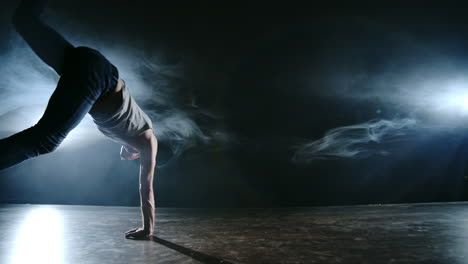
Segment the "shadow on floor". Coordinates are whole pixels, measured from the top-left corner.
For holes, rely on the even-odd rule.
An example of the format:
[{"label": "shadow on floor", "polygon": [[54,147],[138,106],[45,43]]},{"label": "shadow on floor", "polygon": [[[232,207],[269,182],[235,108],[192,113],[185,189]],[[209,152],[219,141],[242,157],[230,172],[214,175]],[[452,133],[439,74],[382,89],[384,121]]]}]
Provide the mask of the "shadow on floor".
[{"label": "shadow on floor", "polygon": [[181,253],[203,263],[208,264],[220,263],[227,264],[234,264],[232,263],[224,260],[211,256],[205,254],[173,243],[163,239],[153,236],[152,241],[165,246]]}]

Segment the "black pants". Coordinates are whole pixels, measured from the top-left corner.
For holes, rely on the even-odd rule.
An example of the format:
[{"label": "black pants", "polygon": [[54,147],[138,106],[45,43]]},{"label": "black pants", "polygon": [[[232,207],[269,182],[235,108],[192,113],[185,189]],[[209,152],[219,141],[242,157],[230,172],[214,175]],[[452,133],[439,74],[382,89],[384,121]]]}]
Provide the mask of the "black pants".
[{"label": "black pants", "polygon": [[48,103],[46,110],[37,124],[7,138],[0,139],[0,170],[10,167],[27,159],[55,150],[71,130],[75,128],[86,115],[99,97],[114,89],[118,82],[118,70],[104,56],[97,51],[86,47],[74,47],[59,34],[41,21],[41,15],[45,7],[45,0],[25,0],[18,7],[13,18],[13,23],[16,29],[33,50],[44,62],[55,70],[60,77],[58,84]]}]

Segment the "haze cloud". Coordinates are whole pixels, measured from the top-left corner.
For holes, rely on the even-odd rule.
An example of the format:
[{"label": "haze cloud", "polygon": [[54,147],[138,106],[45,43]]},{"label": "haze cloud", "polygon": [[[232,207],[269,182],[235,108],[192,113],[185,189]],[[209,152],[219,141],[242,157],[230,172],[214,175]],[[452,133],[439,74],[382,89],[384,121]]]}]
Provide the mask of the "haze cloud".
[{"label": "haze cloud", "polygon": [[339,158],[354,159],[368,157],[374,155],[389,155],[387,148],[393,141],[398,139],[411,141],[423,134],[431,134],[436,130],[442,133],[457,130],[460,134],[466,132],[468,122],[468,86],[466,56],[460,49],[462,45],[455,36],[437,39],[433,36],[429,37],[434,41],[429,42],[417,37],[408,29],[375,23],[354,21],[343,28],[331,33],[323,42],[328,45],[326,51],[320,56],[318,64],[324,64],[314,73],[314,77],[321,75],[320,81],[313,84],[324,89],[311,89],[309,94],[329,98],[345,103],[351,102],[355,105],[376,105],[375,109],[368,116],[375,115],[377,111],[381,117],[329,129],[321,138],[311,139],[298,146],[292,161],[306,163],[319,159],[330,159]]}]

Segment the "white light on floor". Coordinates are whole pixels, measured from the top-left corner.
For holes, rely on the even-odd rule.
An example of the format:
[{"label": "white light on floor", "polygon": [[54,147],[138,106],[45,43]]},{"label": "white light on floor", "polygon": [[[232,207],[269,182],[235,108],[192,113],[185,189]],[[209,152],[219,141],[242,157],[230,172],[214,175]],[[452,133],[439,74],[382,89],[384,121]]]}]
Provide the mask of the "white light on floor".
[{"label": "white light on floor", "polygon": [[56,210],[44,207],[33,211],[26,217],[19,230],[18,236],[15,242],[11,263],[18,264],[28,264],[32,263],[39,264],[59,264],[64,263],[63,242],[63,225],[62,216]]}]

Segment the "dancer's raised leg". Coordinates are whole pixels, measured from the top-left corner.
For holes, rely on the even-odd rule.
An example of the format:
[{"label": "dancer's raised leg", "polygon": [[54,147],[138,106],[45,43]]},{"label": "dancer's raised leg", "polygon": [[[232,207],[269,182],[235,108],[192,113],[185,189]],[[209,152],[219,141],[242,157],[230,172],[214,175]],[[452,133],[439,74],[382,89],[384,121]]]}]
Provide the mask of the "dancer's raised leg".
[{"label": "dancer's raised leg", "polygon": [[22,0],[13,17],[13,24],[18,32],[29,45],[32,49],[45,63],[51,67],[60,75],[62,74],[66,52],[73,47],[67,40],[56,31],[46,24],[45,24],[41,18],[47,3],[47,0]]},{"label": "dancer's raised leg", "polygon": [[46,110],[37,124],[11,136],[0,140],[0,170],[10,167],[30,158],[55,150],[71,130],[76,127],[89,111],[100,96],[116,87],[118,80],[118,71],[108,60],[97,51],[86,47],[74,47],[59,34],[41,21],[40,17],[45,7],[46,0],[24,0],[17,9],[14,18],[14,24],[21,35],[41,59],[55,70],[61,76],[58,84],[48,103]]}]

